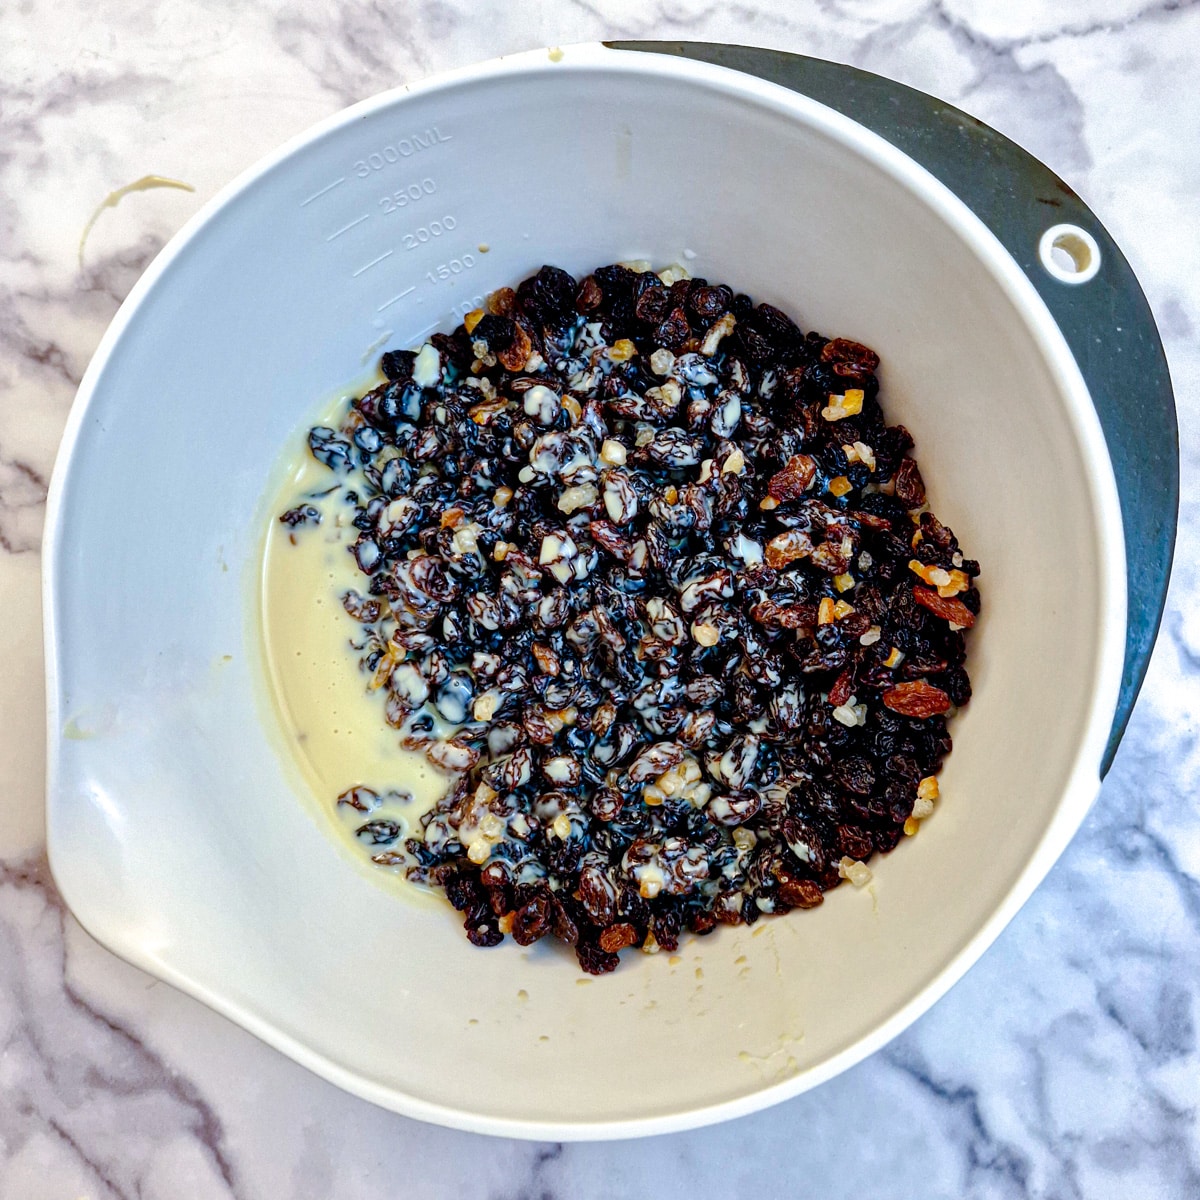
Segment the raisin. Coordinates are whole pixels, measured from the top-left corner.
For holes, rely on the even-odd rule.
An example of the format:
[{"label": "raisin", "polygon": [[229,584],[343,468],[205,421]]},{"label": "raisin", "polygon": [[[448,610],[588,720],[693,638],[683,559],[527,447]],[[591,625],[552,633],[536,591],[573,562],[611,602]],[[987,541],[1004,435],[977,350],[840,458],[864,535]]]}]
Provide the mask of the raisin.
[{"label": "raisin", "polygon": [[546,311],[556,317],[566,314],[573,308],[577,287],[575,279],[560,268],[547,265],[541,268],[535,277],[536,292]]},{"label": "raisin", "polygon": [[487,871],[481,874],[489,908],[497,916],[501,916],[510,911],[512,907],[511,889],[504,883],[489,883],[486,877]]},{"label": "raisin", "polygon": [[870,760],[862,756],[854,755],[841,760],[834,768],[834,777],[838,784],[845,790],[859,796],[869,795],[875,783],[875,771]]},{"label": "raisin", "polygon": [[551,917],[551,931],[557,939],[571,945],[575,945],[579,939],[579,928],[574,916],[568,909],[567,900],[552,894],[550,907]]},{"label": "raisin", "polygon": [[532,944],[550,932],[552,923],[551,912],[551,899],[549,891],[539,890],[529,900],[514,911],[512,930],[513,939],[520,945],[528,945]]},{"label": "raisin", "polygon": [[919,507],[925,502],[926,496],[925,486],[919,469],[915,460],[907,457],[901,460],[894,479],[894,493],[897,499],[909,509]]},{"label": "raisin", "polygon": [[486,299],[486,311],[502,316],[512,316],[515,310],[516,302],[516,294],[513,288],[507,287],[501,287],[488,295]]},{"label": "raisin", "polygon": [[835,338],[825,344],[821,351],[822,362],[830,363],[839,374],[867,376],[874,372],[879,364],[879,357],[874,351],[859,343],[840,338]]},{"label": "raisin", "polygon": [[873,850],[873,846],[869,835],[858,829],[851,826],[841,825],[837,830],[838,851],[841,855],[862,861],[870,857]]},{"label": "raisin", "polygon": [[621,812],[623,804],[623,799],[620,793],[613,788],[605,787],[597,789],[592,798],[592,811],[598,820],[608,822],[615,821]]},{"label": "raisin", "polygon": [[616,890],[601,868],[593,864],[584,867],[580,874],[579,883],[579,893],[580,901],[588,917],[597,925],[606,926],[614,920],[616,908]]},{"label": "raisin", "polygon": [[610,954],[614,954],[623,948],[637,944],[639,940],[638,934],[634,926],[628,923],[619,923],[610,926],[601,932],[598,939],[600,948]]},{"label": "raisin", "polygon": [[497,358],[506,369],[516,372],[524,369],[533,347],[532,341],[526,329],[520,323],[515,323],[512,341],[508,346],[497,352]]},{"label": "raisin", "polygon": [[943,674],[939,681],[952,703],[957,707],[961,707],[969,702],[972,692],[970,681],[966,671],[961,667],[952,667]]},{"label": "raisin", "polygon": [[471,335],[473,341],[483,341],[491,352],[498,354],[509,349],[517,337],[518,324],[510,318],[486,313],[477,323]]},{"label": "raisin", "polygon": [[587,974],[598,975],[605,974],[615,970],[620,963],[617,954],[606,951],[597,943],[589,941],[579,941],[574,948],[581,967]]},{"label": "raisin", "polygon": [[595,312],[599,307],[603,298],[601,287],[593,276],[589,275],[582,280],[576,293],[575,304],[580,313],[589,314]]},{"label": "raisin", "polygon": [[976,616],[960,599],[943,597],[935,590],[917,585],[913,587],[914,600],[937,616],[960,626],[969,627],[974,625]]},{"label": "raisin", "polygon": [[361,813],[368,813],[379,806],[380,800],[378,793],[369,788],[362,786],[356,786],[345,791],[337,797],[337,804],[352,808]]},{"label": "raisin", "polygon": [[689,292],[687,300],[687,309],[697,317],[702,324],[707,325],[729,310],[733,301],[733,292],[725,286],[716,286],[700,285],[692,288]]},{"label": "raisin", "polygon": [[456,910],[463,911],[480,903],[482,898],[481,889],[476,879],[469,876],[459,875],[448,880],[445,885],[446,894],[449,901]]},{"label": "raisin", "polygon": [[757,348],[749,354],[752,361],[764,362],[772,358],[793,361],[800,357],[803,344],[803,336],[793,321],[785,314],[770,304],[763,303],[739,322],[737,329],[745,331],[748,343]]},{"label": "raisin", "polygon": [[654,332],[654,340],[657,345],[673,351],[682,350],[690,334],[690,329],[683,308],[675,308],[660,322]]},{"label": "raisin", "polygon": [[603,290],[604,302],[608,307],[618,300],[630,296],[637,277],[636,273],[621,264],[611,264],[597,269],[592,275]]},{"label": "raisin", "polygon": [[802,495],[812,482],[816,473],[816,463],[809,455],[795,455],[790,458],[784,468],[773,476],[768,483],[768,493],[777,500],[784,501],[795,499]]},{"label": "raisin", "polygon": [[308,523],[319,524],[322,519],[320,511],[310,504],[297,506],[283,513],[278,520],[292,528]]},{"label": "raisin", "polygon": [[638,320],[651,324],[657,324],[666,317],[674,305],[671,292],[653,272],[645,272],[637,276],[631,292],[634,313]]},{"label": "raisin", "polygon": [[839,707],[846,704],[853,693],[853,673],[849,670],[845,670],[838,678],[830,689],[828,696],[829,704],[834,707]]},{"label": "raisin", "polygon": [[360,839],[372,845],[389,845],[399,838],[402,829],[395,821],[379,819],[370,821],[358,827],[355,835]]},{"label": "raisin", "polygon": [[412,378],[413,367],[416,357],[415,352],[403,350],[385,352],[381,357],[380,366],[385,378],[391,382],[406,382]]},{"label": "raisin", "polygon": [[679,942],[679,934],[682,928],[682,918],[677,909],[667,909],[656,912],[652,917],[650,924],[653,935],[661,950],[674,953],[678,948]]},{"label": "raisin", "polygon": [[468,939],[477,947],[484,948],[495,946],[505,939],[499,928],[497,919],[484,904],[471,907],[467,912],[464,924]]},{"label": "raisin", "polygon": [[782,900],[791,906],[806,909],[815,907],[823,903],[824,896],[821,889],[814,881],[790,879],[780,885],[779,893]]},{"label": "raisin", "polygon": [[898,684],[883,693],[883,703],[890,709],[903,715],[919,719],[924,719],[948,711],[951,705],[948,695],[942,690],[923,681],[912,681]]}]

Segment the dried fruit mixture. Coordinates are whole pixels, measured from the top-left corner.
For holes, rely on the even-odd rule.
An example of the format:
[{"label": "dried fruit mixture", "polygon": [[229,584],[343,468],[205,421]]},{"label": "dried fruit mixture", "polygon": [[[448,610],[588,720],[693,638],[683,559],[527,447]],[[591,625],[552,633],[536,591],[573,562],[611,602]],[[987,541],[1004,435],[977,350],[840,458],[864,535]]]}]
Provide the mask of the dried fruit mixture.
[{"label": "dried fruit mixture", "polygon": [[[681,936],[815,906],[844,878],[860,886],[872,877],[866,860],[893,847],[934,809],[937,770],[952,747],[946,720],[970,698],[964,635],[979,614],[978,568],[930,510],[908,430],[884,422],[872,349],[802,330],[781,310],[682,272],[610,264],[579,280],[552,266],[492,295],[453,332],[433,335],[419,350],[383,354],[384,383],[349,404],[341,429],[313,428],[309,445],[353,506],[362,589],[344,596],[364,671],[381,698],[381,718],[449,775],[448,792],[413,831],[377,817],[357,829],[373,860],[445,891],[475,946],[553,937],[572,945],[585,972],[611,972],[623,947],[674,950]],[[338,799],[368,817],[380,796],[361,785]],[[320,517],[303,504],[280,518],[296,528]]]}]

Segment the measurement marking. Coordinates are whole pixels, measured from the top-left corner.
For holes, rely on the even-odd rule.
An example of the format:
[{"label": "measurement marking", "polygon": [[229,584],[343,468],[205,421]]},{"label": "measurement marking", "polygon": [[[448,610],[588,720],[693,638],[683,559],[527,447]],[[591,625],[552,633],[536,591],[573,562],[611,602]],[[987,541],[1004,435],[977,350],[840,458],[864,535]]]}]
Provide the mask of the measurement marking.
[{"label": "measurement marking", "polygon": [[443,320],[439,320],[428,325],[413,335],[413,341],[427,333],[437,329],[443,325],[444,321]]},{"label": "measurement marking", "polygon": [[346,181],[344,176],[334,181],[307,198],[301,202],[300,207],[304,207]]},{"label": "measurement marking", "polygon": [[326,237],[326,242],[330,242],[369,218],[370,214],[366,213],[352,221],[348,224]]},{"label": "measurement marking", "polygon": [[395,295],[377,308],[377,312],[381,312],[388,308],[411,293],[416,290],[414,285]]},{"label": "measurement marking", "polygon": [[375,357],[377,351],[389,341],[394,333],[394,329],[387,329],[369,345],[365,349],[360,358],[361,363],[365,365],[367,362]]},{"label": "measurement marking", "polygon": [[365,264],[352,273],[352,277],[357,277],[375,265],[383,261],[394,253],[392,250],[388,250],[376,258]]}]

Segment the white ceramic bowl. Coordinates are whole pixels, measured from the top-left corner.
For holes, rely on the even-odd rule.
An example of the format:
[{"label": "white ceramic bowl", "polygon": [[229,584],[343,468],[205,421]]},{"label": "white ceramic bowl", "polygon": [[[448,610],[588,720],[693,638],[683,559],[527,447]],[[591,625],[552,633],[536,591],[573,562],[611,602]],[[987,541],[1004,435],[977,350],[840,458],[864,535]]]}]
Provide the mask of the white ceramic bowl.
[{"label": "white ceramic bowl", "polygon": [[[1060,852],[1092,800],[1118,688],[1125,628],[1122,526],[1108,454],[1077,366],[1033,287],[986,228],[940,184],[884,141],[821,105],[746,75],[688,61],[590,46],[515,57],[391,92],[351,108],[292,143],[221,194],[162,253],[123,306],[81,385],[53,488],[47,552],[51,754],[48,822],[52,869],[68,904],[93,935],[126,959],[189,992],[338,1085],[410,1116],[486,1132],[550,1138],[616,1137],[674,1129],[747,1112],[814,1086],[882,1045],[940,996],[996,936]],[[404,904],[360,874],[309,813],[262,700],[260,651],[250,611],[271,469],[320,403],[357,374],[382,342],[403,347],[547,261],[574,271],[636,256],[735,284],[795,315],[804,326],[864,341],[882,352],[886,412],[912,429],[934,507],[984,565],[985,610],[970,649],[975,699],[957,722],[937,816],[877,867],[871,890],[838,889],[819,910],[686,942],[679,959],[629,955],[615,975],[583,984],[569,956],[468,946],[449,907]]]}]

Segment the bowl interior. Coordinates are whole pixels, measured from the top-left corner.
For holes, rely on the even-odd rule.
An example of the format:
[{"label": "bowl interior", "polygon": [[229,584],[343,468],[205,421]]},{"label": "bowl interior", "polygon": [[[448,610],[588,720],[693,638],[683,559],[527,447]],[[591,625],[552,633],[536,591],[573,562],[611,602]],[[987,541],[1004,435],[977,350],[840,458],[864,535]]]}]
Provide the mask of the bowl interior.
[{"label": "bowl interior", "polygon": [[[789,94],[719,70],[599,51],[481,71],[361,107],[232,192],[178,248],[131,308],[83,390],[88,395],[57,510],[51,607],[57,704],[50,823],[52,863],[68,900],[95,934],[126,956],[184,986],[340,1083],[404,1112],[482,1129],[564,1134],[609,1122],[682,1123],[709,1105],[733,1112],[819,1080],[873,1043],[954,967],[1010,895],[1057,817],[1094,710],[1102,647],[1111,644],[1109,556],[1120,532],[1100,526],[1087,415],[1069,402],[1033,313],[987,257],[987,240],[931,184],[915,183],[867,136]],[[623,257],[680,263],[780,306],[804,326],[866,342],[881,352],[885,410],[912,430],[934,508],[983,566],[984,613],[971,647],[975,699],[957,722],[937,814],[876,868],[869,890],[838,889],[819,910],[685,942],[678,957],[632,955],[611,978],[581,979],[572,959],[548,947],[473,950],[448,907],[403,903],[356,871],[309,813],[262,698],[261,655],[248,613],[273,467],[321,403],[386,345],[408,346],[546,261],[576,272]]]}]

